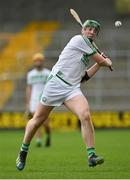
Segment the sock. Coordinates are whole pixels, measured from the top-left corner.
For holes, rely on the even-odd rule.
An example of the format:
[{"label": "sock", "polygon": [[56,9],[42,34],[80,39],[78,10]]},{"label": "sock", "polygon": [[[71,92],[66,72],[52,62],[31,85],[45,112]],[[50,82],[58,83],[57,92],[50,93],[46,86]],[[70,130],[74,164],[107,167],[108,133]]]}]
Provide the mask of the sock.
[{"label": "sock", "polygon": [[50,137],[50,132],[47,132],[46,135],[46,139],[49,139]]},{"label": "sock", "polygon": [[21,147],[21,151],[28,152],[29,146],[31,144],[27,144],[23,143]]},{"label": "sock", "polygon": [[93,147],[89,148],[87,148],[88,155],[90,158],[91,155],[95,153],[95,148]]},{"label": "sock", "polygon": [[41,138],[37,138],[36,141],[37,144],[42,144],[42,142]]},{"label": "sock", "polygon": [[50,140],[51,133],[50,128],[51,127],[46,127],[45,131],[46,133],[46,141]]}]

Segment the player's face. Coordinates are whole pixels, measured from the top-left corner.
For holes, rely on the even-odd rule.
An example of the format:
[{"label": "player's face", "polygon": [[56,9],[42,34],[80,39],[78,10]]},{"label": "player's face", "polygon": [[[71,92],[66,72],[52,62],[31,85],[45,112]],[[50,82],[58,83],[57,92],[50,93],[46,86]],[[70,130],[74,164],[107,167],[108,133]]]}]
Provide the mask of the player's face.
[{"label": "player's face", "polygon": [[43,61],[41,60],[36,60],[34,63],[34,67],[39,70],[41,70],[43,67]]},{"label": "player's face", "polygon": [[95,40],[95,39],[97,35],[97,29],[94,27],[87,27],[82,29],[82,34],[93,40]]}]

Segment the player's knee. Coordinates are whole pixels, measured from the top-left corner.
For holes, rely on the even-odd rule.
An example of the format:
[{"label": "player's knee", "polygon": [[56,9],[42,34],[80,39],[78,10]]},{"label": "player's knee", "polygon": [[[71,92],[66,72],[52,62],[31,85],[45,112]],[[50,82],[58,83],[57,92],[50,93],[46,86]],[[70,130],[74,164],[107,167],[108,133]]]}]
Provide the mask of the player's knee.
[{"label": "player's knee", "polygon": [[81,122],[84,121],[89,121],[90,119],[90,112],[87,110],[83,110],[80,114],[79,119],[80,117]]},{"label": "player's knee", "polygon": [[31,121],[32,121],[34,127],[37,128],[40,126],[41,126],[41,125],[44,121],[45,117],[44,119],[44,116],[36,116],[34,117],[33,117]]}]

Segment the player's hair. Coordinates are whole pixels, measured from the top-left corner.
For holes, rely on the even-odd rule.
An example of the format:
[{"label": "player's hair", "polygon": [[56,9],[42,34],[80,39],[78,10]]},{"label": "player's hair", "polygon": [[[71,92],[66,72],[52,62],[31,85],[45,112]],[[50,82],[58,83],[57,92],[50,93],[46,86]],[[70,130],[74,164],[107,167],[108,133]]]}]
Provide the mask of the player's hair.
[{"label": "player's hair", "polygon": [[42,60],[43,61],[45,57],[44,56],[44,55],[40,53],[36,53],[35,55],[34,53],[32,60],[34,61],[38,60]]}]

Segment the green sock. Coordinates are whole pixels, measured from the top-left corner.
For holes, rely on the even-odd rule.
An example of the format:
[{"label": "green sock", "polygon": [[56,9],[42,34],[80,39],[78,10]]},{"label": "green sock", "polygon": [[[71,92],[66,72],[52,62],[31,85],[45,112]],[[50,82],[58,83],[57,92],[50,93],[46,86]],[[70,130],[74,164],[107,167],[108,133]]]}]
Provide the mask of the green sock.
[{"label": "green sock", "polygon": [[41,138],[37,138],[36,141],[37,144],[42,144],[42,139]]},{"label": "green sock", "polygon": [[49,139],[50,137],[50,133],[46,133],[46,139]]},{"label": "green sock", "polygon": [[23,151],[28,152],[29,148],[29,145],[31,144],[27,144],[23,143],[21,147],[21,151]]},{"label": "green sock", "polygon": [[95,153],[95,148],[93,147],[89,148],[87,148],[88,156],[90,156]]}]

